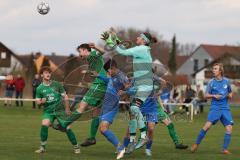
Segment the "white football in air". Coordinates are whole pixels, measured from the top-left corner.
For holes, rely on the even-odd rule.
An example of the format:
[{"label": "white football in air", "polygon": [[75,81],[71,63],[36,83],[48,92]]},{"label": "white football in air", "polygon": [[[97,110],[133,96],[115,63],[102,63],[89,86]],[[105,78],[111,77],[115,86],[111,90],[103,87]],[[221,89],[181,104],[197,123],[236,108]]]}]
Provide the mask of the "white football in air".
[{"label": "white football in air", "polygon": [[42,15],[46,15],[50,10],[49,4],[45,2],[42,2],[38,4],[37,8],[38,12]]}]

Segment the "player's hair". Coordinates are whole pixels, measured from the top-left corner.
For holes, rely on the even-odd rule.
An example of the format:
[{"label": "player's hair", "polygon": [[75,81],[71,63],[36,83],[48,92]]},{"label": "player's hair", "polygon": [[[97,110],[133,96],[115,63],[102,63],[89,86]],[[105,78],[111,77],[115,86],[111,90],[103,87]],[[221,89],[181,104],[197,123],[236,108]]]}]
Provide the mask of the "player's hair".
[{"label": "player's hair", "polygon": [[38,73],[43,74],[44,71],[48,71],[50,74],[52,72],[51,68],[48,66],[43,66],[40,70],[40,72]]},{"label": "player's hair", "polygon": [[91,46],[90,48],[89,44],[85,43],[82,44],[77,47],[77,50],[82,49],[87,49],[90,53],[91,49]]},{"label": "player's hair", "polygon": [[214,63],[212,66],[212,67],[217,66],[219,66],[219,69],[221,72],[222,77],[224,74],[224,67],[222,63]]},{"label": "player's hair", "polygon": [[157,43],[157,41],[158,41],[156,37],[152,36],[150,33],[146,32],[143,33],[150,41],[151,42],[146,44],[148,47],[150,44]]},{"label": "player's hair", "polygon": [[117,64],[115,60],[111,59],[110,59],[104,64],[104,68],[107,72],[109,68],[110,69],[112,67],[116,67],[117,69]]}]

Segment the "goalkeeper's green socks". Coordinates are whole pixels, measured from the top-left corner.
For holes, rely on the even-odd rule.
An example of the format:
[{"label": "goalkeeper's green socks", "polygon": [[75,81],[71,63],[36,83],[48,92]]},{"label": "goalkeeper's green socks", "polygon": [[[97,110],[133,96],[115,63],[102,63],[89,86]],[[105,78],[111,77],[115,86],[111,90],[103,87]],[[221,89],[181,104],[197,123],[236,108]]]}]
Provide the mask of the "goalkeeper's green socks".
[{"label": "goalkeeper's green socks", "polygon": [[144,118],[138,106],[134,105],[133,104],[130,108],[131,115],[132,113],[136,118],[137,122],[137,126],[139,127],[141,134],[141,138],[145,139],[146,137],[146,129],[147,131],[145,123]]},{"label": "goalkeeper's green socks", "polygon": [[76,146],[77,145],[77,141],[75,135],[71,129],[67,129],[66,132],[68,138],[72,145]]},{"label": "goalkeeper's green socks", "polygon": [[99,117],[95,117],[92,119],[90,131],[90,135],[89,138],[91,139],[95,139],[96,137],[97,132],[99,127]]},{"label": "goalkeeper's green socks", "polygon": [[167,126],[169,133],[169,134],[175,144],[179,144],[179,139],[174,127],[173,123],[171,123]]},{"label": "goalkeeper's green socks", "polygon": [[42,146],[45,150],[47,141],[48,135],[48,126],[46,126],[42,125],[41,128],[40,134],[41,142],[41,148]]},{"label": "goalkeeper's green socks", "polygon": [[130,138],[130,142],[134,142],[136,137],[137,124],[137,120],[135,119],[131,119],[129,122],[129,128]]}]

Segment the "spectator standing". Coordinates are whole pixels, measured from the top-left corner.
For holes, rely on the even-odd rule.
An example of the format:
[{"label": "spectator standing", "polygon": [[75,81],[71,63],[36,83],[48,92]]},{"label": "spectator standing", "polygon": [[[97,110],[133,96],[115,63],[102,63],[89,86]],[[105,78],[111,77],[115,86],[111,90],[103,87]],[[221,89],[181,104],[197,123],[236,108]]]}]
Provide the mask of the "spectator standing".
[{"label": "spectator standing", "polygon": [[[35,74],[35,76],[32,82],[32,96],[35,100],[36,96],[36,91],[37,87],[41,84],[41,80],[38,74]],[[36,104],[34,100],[33,102],[33,106],[31,107],[35,109],[36,108]],[[38,106],[39,110],[41,106],[39,104]]]},{"label": "spectator standing", "polygon": [[176,86],[175,85],[171,93],[171,102],[176,103],[180,102],[180,95],[178,91]]},{"label": "spectator standing", "polygon": [[[20,74],[18,74],[16,79],[15,82],[16,99],[20,99],[18,98],[22,99],[23,97],[23,91],[25,86],[25,82],[23,78]],[[18,101],[20,100],[16,100],[16,105],[18,108],[20,102],[21,107],[23,106],[23,102],[22,100]]]},{"label": "spectator standing", "polygon": [[[5,93],[5,98],[11,98],[13,97],[13,93],[15,88],[15,80],[14,80],[12,75],[10,75],[12,74],[8,75],[8,79],[6,80],[5,81],[6,86]],[[6,106],[8,106],[6,105],[11,106],[11,100],[5,100],[4,105]]]}]

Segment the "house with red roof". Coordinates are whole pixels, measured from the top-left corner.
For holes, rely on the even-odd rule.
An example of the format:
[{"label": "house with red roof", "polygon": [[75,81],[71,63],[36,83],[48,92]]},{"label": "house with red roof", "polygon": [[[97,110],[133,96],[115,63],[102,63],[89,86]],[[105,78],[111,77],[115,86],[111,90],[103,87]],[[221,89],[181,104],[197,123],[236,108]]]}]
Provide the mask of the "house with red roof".
[{"label": "house with red roof", "polygon": [[22,62],[18,55],[15,53],[5,45],[4,44],[0,42],[0,75],[6,75],[10,73],[10,72],[22,70],[24,67],[24,63],[22,63]]},{"label": "house with red roof", "polygon": [[213,63],[220,62],[224,64],[225,74],[225,76],[231,79],[240,79],[240,47],[238,46],[222,45],[218,45],[202,44],[196,49],[182,65],[178,68],[177,73],[178,74],[187,74],[192,81],[194,83],[198,84],[202,84],[206,81],[211,78],[212,74],[211,73],[211,66]]}]

